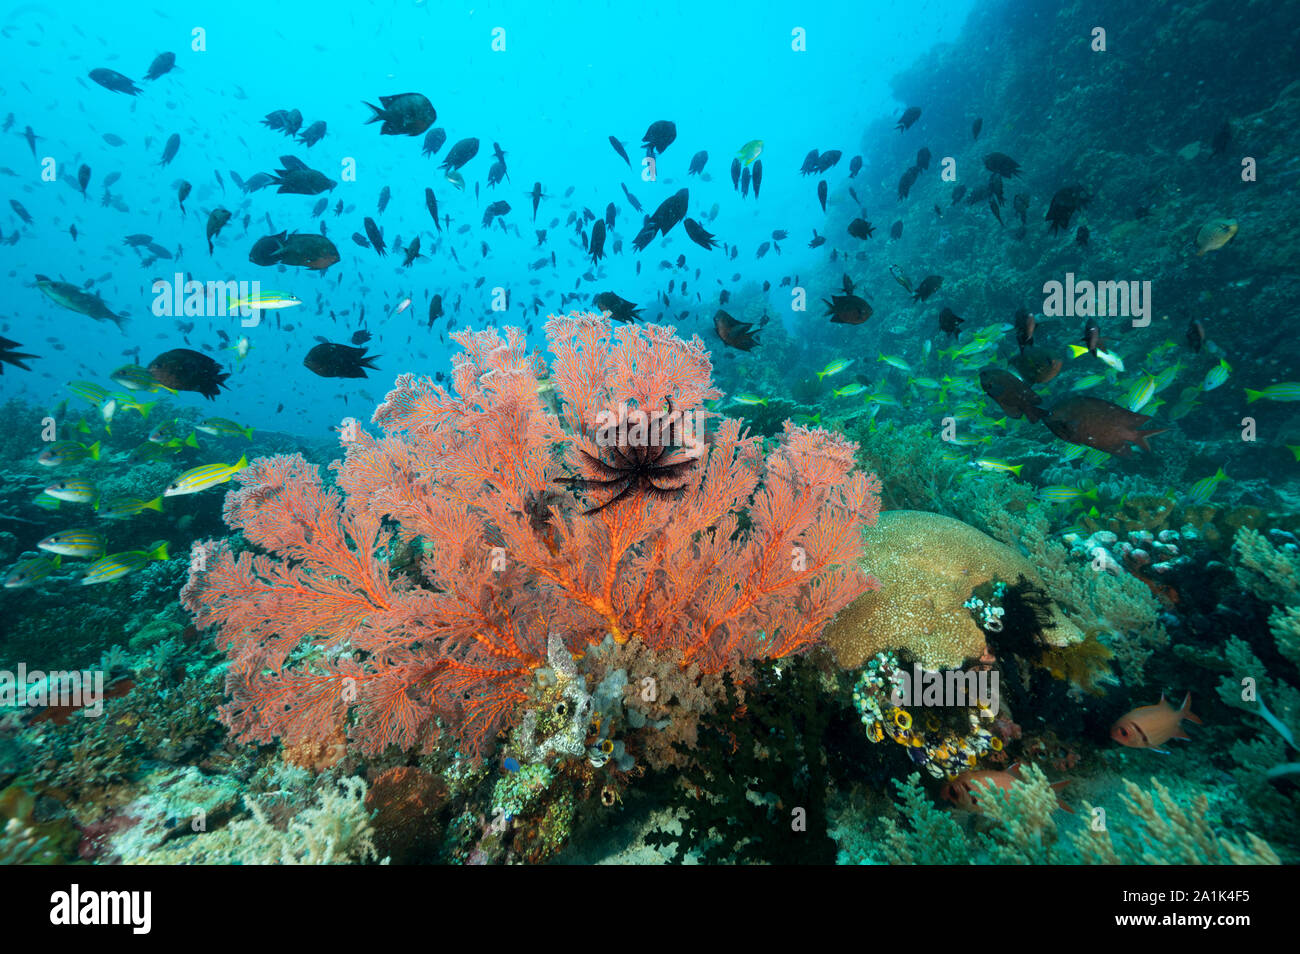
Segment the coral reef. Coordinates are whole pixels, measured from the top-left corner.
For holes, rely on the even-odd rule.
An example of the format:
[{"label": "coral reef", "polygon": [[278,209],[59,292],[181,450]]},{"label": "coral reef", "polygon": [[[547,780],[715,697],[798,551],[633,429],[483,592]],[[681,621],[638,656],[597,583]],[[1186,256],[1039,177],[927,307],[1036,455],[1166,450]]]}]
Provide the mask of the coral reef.
[{"label": "coral reef", "polygon": [[[974,588],[994,578],[1012,582],[1021,576],[1038,581],[1036,567],[1018,553],[958,520],[919,511],[887,511],[881,514],[874,528],[865,531],[869,553],[863,563],[882,584],[881,588],[862,595],[827,627],[826,639],[843,668],[856,669],[877,652],[890,649],[906,649],[927,668],[959,667],[964,661],[981,657],[986,652],[985,635],[964,607]],[[1062,645],[1083,641],[1083,632],[1058,612],[1047,638]]]},{"label": "coral reef", "polygon": [[678,744],[691,763],[673,789],[672,805],[680,823],[646,836],[646,844],[671,850],[671,862],[828,863],[834,859],[835,847],[828,834],[826,802],[830,771],[824,743],[836,709],[819,698],[825,690],[822,673],[815,667],[799,660],[786,668],[774,663],[759,663],[754,683],[748,688],[742,704],[729,677],[724,677],[726,696],[716,712],[702,721],[696,746],[688,752]]},{"label": "coral reef", "polygon": [[214,831],[192,836],[165,846],[139,858],[141,864],[258,864],[317,865],[381,862],[375,845],[371,814],[366,805],[367,787],[363,779],[352,777],[318,789],[315,803],[302,807],[282,828],[273,823],[267,809],[255,799],[246,800],[252,818],[236,820]]},{"label": "coral reef", "polygon": [[[386,437],[348,427],[336,491],[301,457],[260,458],[235,478],[241,487],[226,497],[225,518],[256,552],[213,541],[197,549],[182,600],[232,659],[222,717],[242,741],[326,739],[345,726],[352,745],[373,754],[391,745],[429,750],[441,719],[466,753],[482,754],[519,708],[555,634],[572,654],[612,636],[620,643],[635,636],[657,651],[674,650],[712,674],[746,659],[784,657],[817,643],[826,620],[871,585],[857,566],[860,528],[876,517],[875,478],[853,471],[853,446],[822,430],[787,425],[779,444],[764,455],[759,439],[742,436],[738,422],[726,419],[691,443],[690,415],[702,419],[701,401],[713,396],[709,362],[699,340],[685,343],[657,325],[613,327],[603,318],[575,313],[546,325],[556,359],[550,375],[563,407],[552,412],[539,395],[540,358],[528,355],[517,332],[459,332],[453,392],[406,375],[375,414]],[[647,452],[630,437],[601,446],[601,415],[665,415],[686,422],[686,441],[660,445],[681,480],[671,487],[610,476]],[[418,540],[423,555],[417,572],[391,572],[390,547]],[[583,513],[576,499],[552,489],[573,472],[596,503]]]},{"label": "coral reef", "polygon": [[1160,781],[1152,779],[1154,795],[1125,780],[1122,809],[1108,812],[1103,826],[1082,823],[1082,819],[1100,818],[1086,802],[1087,816],[1080,816],[1063,831],[1055,816],[1060,806],[1055,792],[1039,768],[1032,766],[1023,771],[1023,780],[1003,790],[989,783],[981,800],[986,831],[969,831],[953,814],[940,811],[930,801],[914,773],[906,782],[896,782],[899,792],[897,810],[903,821],[883,819],[884,838],[872,849],[858,842],[845,847],[841,859],[904,864],[1280,864],[1278,857],[1263,839],[1248,832],[1245,843],[1216,833],[1208,818],[1208,800],[1202,792],[1191,799],[1188,809]]}]

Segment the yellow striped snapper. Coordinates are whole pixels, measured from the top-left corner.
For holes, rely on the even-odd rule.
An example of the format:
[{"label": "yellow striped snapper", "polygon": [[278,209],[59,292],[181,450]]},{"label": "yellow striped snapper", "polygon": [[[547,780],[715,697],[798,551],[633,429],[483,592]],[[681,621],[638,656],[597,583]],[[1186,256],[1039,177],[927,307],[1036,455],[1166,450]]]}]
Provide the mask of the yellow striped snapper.
[{"label": "yellow striped snapper", "polygon": [[1178,400],[1170,410],[1167,417],[1172,420],[1177,420],[1189,413],[1198,403],[1197,398],[1201,392],[1200,386],[1194,385],[1183,388]]},{"label": "yellow striped snapper", "polygon": [[111,424],[115,416],[118,405],[115,398],[110,397],[100,408],[101,416],[104,422],[106,433],[111,434]]},{"label": "yellow striped snapper", "polygon": [[157,405],[160,401],[139,402],[125,395],[117,396],[118,409],[133,410],[140,414],[142,419],[147,419],[152,408]]},{"label": "yellow striped snapper", "polygon": [[851,359],[836,359],[831,362],[822,370],[816,373],[819,380],[823,379],[827,376],[831,376],[839,373],[851,366],[853,362]]},{"label": "yellow striped snapper", "polygon": [[1130,389],[1127,400],[1128,411],[1138,412],[1149,403],[1154,395],[1156,387],[1156,378],[1149,374],[1144,374]]},{"label": "yellow striped snapper", "polygon": [[900,406],[900,402],[895,397],[888,393],[883,391],[867,395],[865,399],[865,403],[893,407]]},{"label": "yellow striped snapper", "polygon": [[1183,369],[1183,364],[1179,362],[1162,370],[1155,375],[1155,392],[1159,393],[1173,383],[1177,376]]},{"label": "yellow striped snapper", "polygon": [[4,587],[11,589],[29,587],[47,577],[52,571],[60,566],[61,557],[57,555],[53,557],[41,556],[22,561],[15,565],[5,580]]},{"label": "yellow striped snapper", "polygon": [[233,345],[228,349],[235,353],[237,366],[242,364],[243,361],[253,349],[250,340],[245,336],[243,336]]},{"label": "yellow striped snapper", "polygon": [[87,459],[98,460],[100,455],[100,441],[87,445],[72,441],[56,441],[38,457],[37,462],[44,466],[59,466],[80,461]]},{"label": "yellow striped snapper", "polygon": [[68,389],[77,396],[82,398],[92,405],[101,405],[109,396],[109,390],[95,383],[82,381],[68,382]]},{"label": "yellow striped snapper", "polygon": [[195,430],[213,436],[234,436],[241,435],[252,441],[254,430],[251,426],[246,428],[231,420],[218,417],[213,417],[206,419],[195,426]]},{"label": "yellow striped snapper", "polygon": [[228,481],[237,473],[247,467],[248,463],[245,454],[234,464],[217,463],[199,466],[183,473],[170,483],[163,493],[163,497],[191,494]]},{"label": "yellow striped snapper", "polygon": [[101,533],[92,529],[76,528],[55,533],[38,542],[38,548],[61,556],[79,558],[95,558],[103,554],[105,546],[105,536]]},{"label": "yellow striped snapper", "polygon": [[92,483],[83,480],[67,479],[50,485],[44,489],[44,493],[51,497],[64,502],[83,504],[97,502],[99,494],[97,489]]},{"label": "yellow striped snapper", "polygon": [[290,293],[275,291],[263,291],[258,294],[241,297],[234,295],[228,295],[227,306],[227,314],[233,314],[236,309],[245,308],[256,310],[273,310],[289,308],[301,305],[302,301]]},{"label": "yellow striped snapper", "polygon": [[[1098,347],[1095,353],[1097,358],[1110,367],[1119,372],[1123,372],[1125,368],[1123,361],[1118,355]],[[1070,344],[1070,349],[1074,358],[1078,358],[1085,354],[1090,353],[1088,347],[1075,344]]]},{"label": "yellow striped snapper", "polygon": [[1008,472],[1018,477],[1024,465],[1022,464],[1012,465],[1004,460],[992,458],[979,458],[971,462],[972,466],[982,470]]},{"label": "yellow striped snapper", "polygon": [[1096,386],[1104,382],[1108,379],[1108,375],[1101,373],[1093,373],[1077,379],[1071,386],[1071,390],[1085,390]]},{"label": "yellow striped snapper", "polygon": [[749,166],[762,152],[764,144],[763,140],[752,140],[743,145],[736,155],[741,159],[743,166]]},{"label": "yellow striped snapper", "polygon": [[147,369],[135,364],[127,364],[111,372],[110,379],[120,386],[132,391],[138,391],[153,392],[162,387],[159,383]]},{"label": "yellow striped snapper", "polygon": [[1202,389],[1206,391],[1212,390],[1220,386],[1226,382],[1231,372],[1231,367],[1225,359],[1220,359],[1219,363],[1208,371],[1205,377]]},{"label": "yellow striped snapper", "polygon": [[1260,399],[1264,399],[1281,402],[1293,402],[1300,401],[1300,382],[1283,382],[1270,385],[1261,390],[1245,389],[1248,404]]},{"label": "yellow striped snapper", "polygon": [[146,510],[162,511],[162,497],[157,497],[150,501],[145,501],[138,498],[122,497],[105,502],[98,507],[98,517],[102,519],[124,519]]},{"label": "yellow striped snapper", "polygon": [[112,581],[130,574],[155,561],[165,561],[169,559],[167,542],[158,542],[150,550],[130,551],[106,556],[89,566],[80,580],[80,585],[90,585]]},{"label": "yellow striped snapper", "polygon": [[1229,479],[1220,466],[1215,474],[1196,482],[1188,493],[1187,498],[1192,504],[1206,504],[1219,484]]},{"label": "yellow striped snapper", "polygon": [[913,369],[903,358],[879,353],[877,361],[882,362],[911,376]]},{"label": "yellow striped snapper", "polygon": [[1040,500],[1053,503],[1073,503],[1085,498],[1094,501],[1098,501],[1098,493],[1096,489],[1092,488],[1085,491],[1079,488],[1067,485],[1053,485],[1042,488],[1038,494]]}]

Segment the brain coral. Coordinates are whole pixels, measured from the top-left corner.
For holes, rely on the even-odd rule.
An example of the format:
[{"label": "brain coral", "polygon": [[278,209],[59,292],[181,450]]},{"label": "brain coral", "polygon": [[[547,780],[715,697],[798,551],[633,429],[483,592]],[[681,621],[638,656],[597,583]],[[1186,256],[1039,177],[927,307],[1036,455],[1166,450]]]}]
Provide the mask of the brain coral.
[{"label": "brain coral", "polygon": [[[1033,565],[1014,550],[961,521],[933,513],[900,510],[881,513],[877,523],[863,532],[867,551],[861,565],[880,581],[882,587],[864,594],[834,617],[824,635],[842,669],[856,669],[877,652],[889,649],[910,651],[927,669],[959,667],[966,659],[980,657],[985,651],[984,634],[963,605],[976,587],[994,578],[1012,583],[1022,575],[1038,586],[1042,583]],[[1084,634],[1053,605],[1054,628],[1046,634],[1056,646],[1083,641]]]}]

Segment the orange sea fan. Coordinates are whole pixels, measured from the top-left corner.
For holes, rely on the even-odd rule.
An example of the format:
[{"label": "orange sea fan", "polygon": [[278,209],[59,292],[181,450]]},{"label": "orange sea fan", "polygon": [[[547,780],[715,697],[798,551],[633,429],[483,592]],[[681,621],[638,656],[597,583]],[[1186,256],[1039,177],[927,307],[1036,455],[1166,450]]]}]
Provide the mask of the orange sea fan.
[{"label": "orange sea fan", "polygon": [[[853,445],[826,431],[787,424],[774,450],[742,432],[739,420],[718,420],[692,460],[652,491],[640,483],[624,492],[611,476],[630,463],[682,460],[683,449],[606,446],[596,440],[598,415],[622,404],[647,412],[702,412],[702,402],[719,396],[702,342],[674,338],[671,327],[612,325],[599,315],[576,313],[547,320],[552,375],[514,329],[459,333],[451,391],[416,375],[401,375],[373,418],[385,433],[349,432],[333,490],[302,457],[260,459],[239,475],[226,504],[226,520],[261,552],[236,554],[225,544],[209,544],[182,597],[201,625],[212,626],[233,662],[223,717],[242,739],[326,739],[346,725],[351,743],[365,751],[433,745],[443,725],[463,751],[481,754],[518,711],[553,633],[575,654],[606,638],[641,640],[653,650],[677,649],[708,674],[749,658],[786,656],[815,644],[828,618],[873,584],[858,568],[861,527],[874,521],[879,505],[875,477],[853,472]],[[394,565],[391,552],[398,544],[418,554]]]}]

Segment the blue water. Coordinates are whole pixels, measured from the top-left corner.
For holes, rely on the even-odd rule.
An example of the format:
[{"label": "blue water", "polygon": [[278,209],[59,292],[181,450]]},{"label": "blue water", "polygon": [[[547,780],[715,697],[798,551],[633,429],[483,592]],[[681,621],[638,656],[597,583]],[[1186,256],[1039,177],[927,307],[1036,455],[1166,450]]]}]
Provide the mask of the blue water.
[{"label": "blue water", "polygon": [[[3,109],[16,123],[0,140],[0,189],[23,204],[35,220],[28,228],[2,203],[0,233],[22,233],[17,245],[0,247],[6,275],[0,332],[41,356],[32,373],[4,374],[0,392],[48,404],[63,397],[67,380],[104,380],[138,345],[141,365],[171,347],[206,349],[231,366],[216,333],[245,334],[231,318],[199,319],[186,344],[176,319],[153,316],[151,282],[185,272],[198,281],[261,280],[263,288],[294,293],[306,304],[278,315],[293,332],[265,325],[247,332],[254,351],[213,405],[190,393],[176,399],[259,428],[317,435],[349,414],[365,421],[397,373],[447,369],[446,322],[426,331],[429,297],[438,292],[457,327],[532,323],[538,345],[546,313],[590,306],[591,295],[610,288],[667,321],[741,272],[745,280],[773,281],[814,264],[806,242],[823,221],[809,182],[795,174],[808,148],[842,149],[841,178],[867,121],[900,111],[888,79],[932,44],[955,38],[971,3],[894,4],[597,4],[297,3],[202,3],[172,12],[147,3],[121,4],[24,4],[3,15]],[[323,219],[343,259],[324,273],[252,266],[247,251],[268,229],[315,232],[314,196],[240,193],[229,176],[275,170],[280,155],[295,155],[337,181],[345,158],[356,160],[356,181],[339,181]],[[648,213],[677,189],[689,185],[691,217],[720,206],[708,229],[744,248],[737,262],[699,252],[680,230],[636,256],[630,244],[640,222],[618,184],[625,183]],[[410,90],[428,95],[449,138],[435,158],[421,156],[422,137],[382,137],[362,102]],[[346,344],[363,305],[378,369],[367,381],[322,381],[301,366],[317,335]],[[600,218],[611,200],[620,211],[606,248],[623,239],[623,255],[610,255],[577,302],[559,303],[591,266],[565,217],[587,206]],[[92,287],[114,310],[131,315],[126,332],[56,307],[32,285],[37,273]],[[615,134],[637,163],[644,129],[659,119],[673,119],[679,132],[651,184],[625,165],[606,141]],[[727,167],[739,146],[761,138],[766,176],[759,201],[732,191]],[[382,259],[349,239],[367,215],[377,218],[389,245],[420,236],[424,258],[403,270],[399,250]],[[326,138],[309,149],[260,124],[266,113],[294,108],[329,125]],[[687,253],[691,293],[666,310],[653,305],[669,277],[657,265]],[[481,140],[459,193],[437,166],[456,140],[472,136]],[[98,66],[124,73],[144,89],[137,97],[108,91],[86,78]],[[146,267],[122,238],[144,232],[177,256]],[[479,227],[484,206],[504,197],[520,237]],[[203,230],[209,211],[219,204],[235,213],[208,257]],[[535,227],[552,227],[545,247],[537,249],[526,192],[539,180],[546,193]],[[485,188],[494,140],[506,151],[510,179],[495,190]],[[790,231],[782,255],[755,261],[751,250],[777,227]],[[152,83],[142,78],[155,54],[175,51],[177,69]],[[424,206],[424,187],[433,187],[451,233],[435,232]],[[111,190],[131,211],[100,207],[104,177],[121,173]],[[691,156],[707,149],[709,182],[684,175]],[[493,287],[509,289],[512,309],[504,316],[490,310]],[[168,135],[180,134],[180,151],[168,167],[157,165]],[[532,272],[526,266],[554,249],[558,267]],[[177,207],[176,184],[192,182],[185,219]],[[75,183],[82,163],[93,171],[85,201]],[[39,138],[35,158],[19,133],[29,124]],[[58,182],[40,179],[45,157],[55,160]],[[794,29],[806,30],[806,52],[792,51]],[[375,215],[382,187],[393,190],[386,213]],[[495,28],[504,29],[505,51],[492,50]],[[397,302],[410,296],[410,310],[392,317]],[[103,134],[118,134],[126,145],[110,147]],[[198,28],[207,49],[193,50]]]}]

